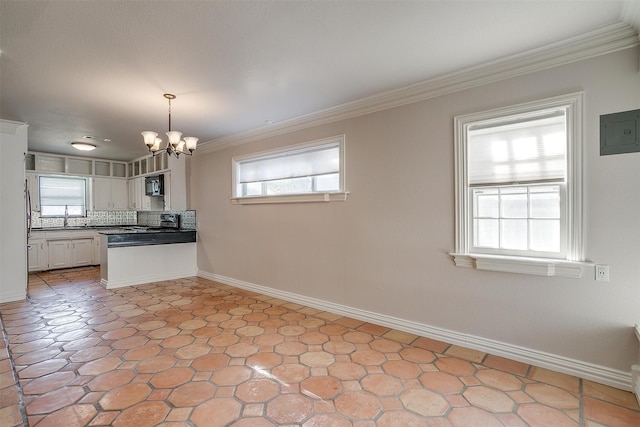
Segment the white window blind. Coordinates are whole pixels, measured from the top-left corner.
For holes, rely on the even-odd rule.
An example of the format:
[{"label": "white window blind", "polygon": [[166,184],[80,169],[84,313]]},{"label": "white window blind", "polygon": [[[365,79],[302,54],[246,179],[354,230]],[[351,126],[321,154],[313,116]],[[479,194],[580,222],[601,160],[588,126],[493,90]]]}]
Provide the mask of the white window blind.
[{"label": "white window blind", "polygon": [[468,132],[468,172],[469,186],[505,183],[542,182],[552,180],[564,180],[566,167],[566,154],[567,140],[564,110],[538,112],[539,116],[535,117],[521,118],[514,122],[495,125],[479,125],[471,126]]},{"label": "white window blind", "polygon": [[239,183],[243,184],[295,178],[310,177],[338,173],[340,166],[340,155],[338,143],[290,152],[238,162],[239,172]]},{"label": "white window blind", "polygon": [[69,216],[85,216],[86,190],[86,181],[84,178],[64,177],[41,176],[39,180],[41,213],[42,216],[65,216],[65,206]]},{"label": "white window blind", "polygon": [[237,204],[283,203],[345,201],[347,193],[345,189],[345,135],[340,135],[251,154],[234,157],[232,163],[233,196],[230,202]]}]

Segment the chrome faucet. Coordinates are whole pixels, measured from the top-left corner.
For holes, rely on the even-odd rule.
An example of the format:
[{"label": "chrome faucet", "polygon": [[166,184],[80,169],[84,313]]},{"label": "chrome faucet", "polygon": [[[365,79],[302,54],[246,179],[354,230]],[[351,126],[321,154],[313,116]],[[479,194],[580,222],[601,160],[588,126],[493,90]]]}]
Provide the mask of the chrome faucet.
[{"label": "chrome faucet", "polygon": [[63,226],[66,227],[68,226],[68,217],[69,219],[68,210],[68,205],[65,205],[64,219]]}]

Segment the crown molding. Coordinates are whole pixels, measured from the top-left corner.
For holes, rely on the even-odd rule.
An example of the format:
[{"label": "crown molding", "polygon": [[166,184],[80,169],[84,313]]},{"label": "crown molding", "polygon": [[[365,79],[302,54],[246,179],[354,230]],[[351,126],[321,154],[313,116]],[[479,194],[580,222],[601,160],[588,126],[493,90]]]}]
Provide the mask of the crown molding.
[{"label": "crown molding", "polygon": [[623,8],[621,13],[621,17],[622,21],[628,24],[636,29],[636,30],[640,31],[640,3],[636,0],[625,0],[623,4]]},{"label": "crown molding", "polygon": [[15,134],[20,127],[24,126],[28,126],[28,124],[26,123],[20,122],[1,119],[0,120],[0,133],[11,134]]},{"label": "crown molding", "polygon": [[439,76],[417,83],[312,113],[287,120],[271,126],[218,138],[202,143],[198,147],[199,152],[212,152],[311,127],[356,117],[484,85],[591,58],[636,46],[640,43],[637,30],[622,21],[600,29],[545,46],[455,72]]}]

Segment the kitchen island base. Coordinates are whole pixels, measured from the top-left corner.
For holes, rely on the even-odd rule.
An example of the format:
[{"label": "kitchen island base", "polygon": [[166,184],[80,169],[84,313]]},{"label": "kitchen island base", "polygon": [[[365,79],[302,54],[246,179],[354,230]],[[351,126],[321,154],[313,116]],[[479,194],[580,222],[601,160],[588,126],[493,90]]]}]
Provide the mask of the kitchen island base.
[{"label": "kitchen island base", "polygon": [[117,247],[108,247],[106,235],[101,240],[101,285],[107,289],[111,289],[161,281],[178,279],[197,275],[196,253],[196,243],[181,243]]}]

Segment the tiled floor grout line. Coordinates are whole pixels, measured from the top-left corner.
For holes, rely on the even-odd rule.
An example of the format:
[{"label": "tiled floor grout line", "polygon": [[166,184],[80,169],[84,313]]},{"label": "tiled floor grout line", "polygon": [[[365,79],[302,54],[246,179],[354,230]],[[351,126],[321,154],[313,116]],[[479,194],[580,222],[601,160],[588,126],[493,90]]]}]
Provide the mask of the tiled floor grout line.
[{"label": "tiled floor grout line", "polygon": [[[156,386],[151,377],[158,374],[150,374],[138,370],[142,365],[142,360],[126,356],[126,352],[142,350],[146,347],[159,346],[163,349],[157,356],[169,355],[169,348],[175,353],[179,347],[166,347],[161,344],[166,338],[151,337],[152,329],[140,328],[142,323],[166,321],[165,328],[182,329],[177,336],[194,336],[193,344],[206,343],[217,350],[208,354],[230,355],[231,359],[228,366],[244,366],[245,371],[252,366],[247,356],[231,355],[230,344],[208,344],[209,338],[224,335],[235,335],[241,338],[236,343],[247,345],[263,345],[272,348],[259,351],[256,355],[275,355],[280,354],[283,359],[300,359],[299,362],[283,360],[276,366],[283,367],[289,363],[301,364],[301,358],[297,356],[292,357],[286,352],[277,352],[274,344],[254,341],[254,335],[239,334],[236,326],[232,327],[222,326],[222,321],[210,320],[208,328],[214,328],[216,323],[221,328],[221,332],[207,335],[195,334],[193,329],[179,327],[185,320],[169,320],[174,314],[159,314],[166,309],[147,309],[151,304],[143,304],[141,297],[155,298],[160,301],[155,305],[165,304],[175,311],[175,316],[191,316],[192,321],[199,321],[208,315],[196,313],[196,309],[204,313],[206,307],[216,308],[213,313],[231,313],[230,320],[240,321],[246,317],[245,327],[256,327],[258,320],[254,318],[250,320],[248,316],[261,313],[265,310],[282,309],[286,313],[269,313],[269,318],[287,320],[283,325],[307,330],[305,335],[326,334],[330,339],[324,343],[352,342],[357,343],[361,341],[346,340],[346,336],[354,332],[368,335],[373,338],[373,343],[386,341],[385,347],[389,348],[389,341],[399,346],[397,350],[378,350],[384,353],[385,361],[371,364],[357,361],[351,354],[357,347],[359,353],[364,347],[369,348],[369,344],[357,344],[350,354],[326,349],[323,344],[304,341],[300,335],[290,336],[281,331],[281,327],[260,325],[270,330],[265,333],[286,337],[281,343],[303,343],[308,347],[306,352],[321,352],[327,351],[335,357],[334,364],[354,365],[353,361],[365,368],[363,375],[354,379],[342,379],[340,391],[332,397],[326,398],[316,392],[326,407],[318,412],[311,412],[314,419],[327,413],[327,408],[336,404],[335,402],[354,392],[353,386],[370,393],[366,385],[371,385],[370,377],[395,375],[388,372],[386,366],[406,359],[403,353],[408,349],[431,352],[434,359],[422,361],[415,360],[415,364],[421,372],[418,376],[406,377],[396,373],[395,378],[402,383],[401,391],[390,394],[379,394],[378,402],[384,406],[381,411],[370,418],[374,424],[366,424],[370,427],[378,423],[388,425],[389,415],[396,417],[412,411],[409,405],[416,403],[409,400],[405,401],[405,395],[417,396],[421,390],[437,390],[429,386],[436,377],[429,376],[436,373],[448,372],[439,363],[443,361],[461,361],[473,367],[473,373],[452,374],[460,381],[461,388],[456,391],[434,392],[447,401],[448,405],[442,414],[423,415],[423,422],[443,422],[447,425],[461,413],[461,409],[473,409],[478,407],[477,401],[480,390],[492,391],[501,390],[513,403],[512,412],[492,411],[499,423],[511,425],[517,419],[521,425],[526,417],[520,413],[530,411],[533,403],[546,411],[554,411],[562,407],[548,397],[541,399],[532,394],[536,390],[535,394],[541,393],[541,389],[557,390],[561,389],[577,398],[576,406],[565,406],[562,413],[572,419],[574,424],[581,427],[590,426],[594,419],[594,400],[599,401],[600,408],[611,404],[612,400],[606,400],[604,394],[594,394],[594,384],[573,377],[572,383],[565,383],[561,377],[550,377],[549,371],[545,374],[531,365],[508,360],[487,354],[428,339],[344,316],[339,316],[325,311],[314,309],[289,302],[213,282],[190,278],[184,281],[172,281],[165,283],[142,285],[137,289],[112,290],[108,294],[100,290],[100,284],[94,279],[95,271],[87,270],[87,275],[83,277],[82,273],[71,272],[51,273],[35,276],[41,281],[33,287],[34,297],[27,300],[22,316],[11,320],[23,325],[12,325],[24,329],[24,325],[34,324],[26,321],[28,315],[38,315],[49,332],[49,336],[65,355],[58,357],[67,360],[68,368],[59,372],[71,372],[79,379],[88,372],[82,372],[83,366],[99,359],[86,359],[92,362],[73,360],[73,356],[83,347],[66,350],[67,339],[58,339],[54,334],[63,334],[67,331],[55,331],[66,323],[54,323],[56,318],[47,316],[57,309],[64,311],[80,300],[74,289],[78,289],[90,303],[85,305],[92,311],[100,311],[105,313],[95,314],[96,318],[110,314],[124,325],[113,331],[130,328],[137,331],[131,337],[141,336],[147,339],[146,343],[131,349],[118,351],[121,347],[114,347],[113,343],[127,338],[106,337],[107,333],[112,334],[112,329],[97,329],[96,327],[112,320],[103,320],[99,323],[85,321],[94,317],[85,317],[82,313],[89,312],[76,309],[76,314],[95,332],[84,337],[102,339],[99,348],[112,347],[111,353],[108,357],[117,358],[121,365],[115,370],[131,371],[135,377],[127,385],[139,384],[150,387],[151,399],[142,401],[151,404],[159,401],[166,405],[169,415],[184,414],[187,409],[191,411],[186,414],[182,425],[203,425],[193,421],[192,417],[198,405],[185,409],[168,397],[175,395],[181,387]],[[37,401],[44,396],[43,392],[35,392],[26,389],[40,377],[24,376],[24,384],[20,383],[17,367],[23,369],[38,362],[14,363],[14,357],[23,357],[31,351],[39,351],[37,346],[32,346],[33,350],[18,349],[18,354],[9,354],[9,336],[6,323],[2,322],[2,331],[10,361],[20,401],[20,411],[22,418],[39,425],[46,418],[56,413],[30,410],[31,416],[26,416],[27,408],[33,408],[38,405]],[[112,409],[105,409],[101,403],[105,397],[99,396],[114,393],[115,389],[108,391],[96,390],[90,386],[88,378],[67,384],[71,389],[82,389],[85,397],[70,406],[91,406],[97,414],[91,423],[98,423],[98,419],[102,420],[114,413]],[[213,384],[221,392],[225,389],[214,381],[217,370],[193,368],[194,358],[179,358],[175,368],[187,367],[197,375],[186,383],[193,385]],[[310,375],[306,380],[294,384],[294,388],[299,387],[298,393],[282,390],[278,396],[293,396],[302,395],[308,397],[303,386],[306,381],[319,380],[330,373],[318,374],[322,369],[330,371],[333,365],[322,368],[309,366]],[[221,305],[237,305],[233,310],[247,310],[253,304],[265,304],[270,307],[256,309],[252,312],[233,313],[226,308],[218,310],[218,304],[201,303],[203,297],[208,294],[222,300]],[[511,376],[519,381],[519,388],[500,388],[486,382],[489,373],[494,378]],[[242,411],[236,421],[243,420],[243,426],[254,426],[248,423],[260,421],[260,415],[256,413],[245,415]],[[112,425],[112,421],[119,420],[131,413],[129,406],[115,412],[105,425]],[[251,408],[249,404],[236,394],[239,387],[239,382],[228,397],[232,399],[244,408]],[[139,310],[142,314],[123,315],[122,310],[113,310],[119,304],[136,306],[131,311]],[[189,308],[179,304],[166,304],[176,300],[175,298],[191,299],[190,306],[200,303],[202,308]],[[266,412],[271,404],[267,399],[263,404],[262,415],[264,422],[272,426],[273,418]],[[343,420],[352,420],[336,410],[337,406],[332,409],[331,416],[340,416]],[[344,332],[335,332],[321,331],[326,327],[342,328]],[[317,326],[305,325],[299,320],[313,319]],[[30,340],[17,340],[14,345],[24,347]],[[249,383],[263,377],[251,373]],[[599,423],[593,425],[606,426],[621,426],[622,424]],[[387,407],[394,399],[401,407]],[[72,288],[77,281],[79,286],[86,282],[87,287]],[[212,400],[219,399],[221,403],[226,396],[216,396]],[[309,418],[305,418],[305,427],[311,422]],[[210,290],[215,289],[226,294],[219,294]],[[303,422],[286,424],[301,426]],[[354,425],[361,427],[360,421],[356,420]],[[13,337],[20,336],[20,332],[14,332]],[[296,320],[288,313],[296,313]],[[243,300],[255,300],[252,302],[238,302]],[[590,403],[585,406],[586,396]],[[369,351],[376,350],[372,344]],[[375,369],[370,371],[368,367],[372,365]],[[629,410],[638,413],[638,408]],[[271,372],[272,368],[266,368],[266,372]],[[503,374],[492,374],[492,370]],[[571,388],[561,385],[570,384]],[[87,399],[91,394],[96,397]],[[433,393],[433,391],[426,391],[422,393]],[[174,421],[167,418],[165,422]],[[23,394],[25,389],[29,395]],[[165,397],[158,399],[164,393]],[[205,375],[209,371],[209,378]],[[421,410],[427,411],[425,406]],[[316,426],[326,424],[312,424]],[[21,386],[28,387],[23,390]],[[624,424],[626,426],[637,424]],[[198,411],[202,413],[201,407]]]},{"label": "tiled floor grout line", "polygon": [[[583,379],[578,378],[578,391],[576,394],[579,399],[579,409],[578,407],[579,414],[578,427],[584,427],[587,425],[585,421],[584,406]],[[493,368],[505,373],[508,373],[514,375],[519,378],[529,379],[529,376],[534,366],[527,363],[526,371],[522,375],[513,373],[499,368]],[[439,358],[452,357],[446,354],[446,351],[454,345],[448,343],[447,347],[442,350],[442,352],[433,352]],[[468,361],[471,363],[484,366],[484,362],[490,354],[486,353],[479,362]],[[382,339],[388,339],[383,336],[387,332],[380,334],[371,332],[367,332]],[[412,346],[421,338],[417,336],[417,338],[406,344]],[[521,404],[521,403],[516,402],[514,413]],[[292,311],[298,312],[305,309],[307,307],[303,307]],[[462,392],[470,387],[465,384],[461,394],[465,394]],[[354,327],[349,329],[356,331],[360,330],[359,327]],[[521,391],[525,389],[527,383],[523,383]],[[447,415],[453,408],[453,407],[449,407],[446,413]],[[289,303],[285,302],[284,304],[279,304],[283,306],[294,303]],[[309,316],[316,317],[318,313],[314,314],[309,314]],[[605,403],[607,401],[595,398]],[[550,405],[542,404],[545,406],[552,408]],[[369,323],[363,321],[363,324]],[[316,318],[322,319],[320,316]],[[319,312],[324,314],[324,311]],[[393,330],[390,327],[389,330]]]}]

